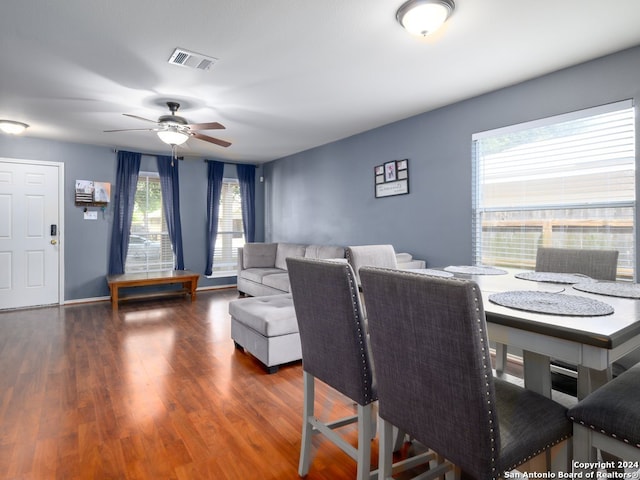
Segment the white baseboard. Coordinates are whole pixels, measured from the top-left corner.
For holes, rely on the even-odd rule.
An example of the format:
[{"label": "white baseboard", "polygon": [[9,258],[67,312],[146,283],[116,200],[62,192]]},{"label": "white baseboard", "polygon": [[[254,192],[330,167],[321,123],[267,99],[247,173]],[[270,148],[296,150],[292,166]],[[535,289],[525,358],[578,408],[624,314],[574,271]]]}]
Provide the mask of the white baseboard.
[{"label": "white baseboard", "polygon": [[[110,301],[110,296],[102,296],[100,297],[91,297],[79,299],[67,300],[63,301],[63,305],[68,305],[88,303],[93,303],[106,301]],[[199,287],[195,290],[198,292],[216,290],[231,289],[236,289],[238,285],[234,284],[229,284],[225,285],[218,285]]]}]

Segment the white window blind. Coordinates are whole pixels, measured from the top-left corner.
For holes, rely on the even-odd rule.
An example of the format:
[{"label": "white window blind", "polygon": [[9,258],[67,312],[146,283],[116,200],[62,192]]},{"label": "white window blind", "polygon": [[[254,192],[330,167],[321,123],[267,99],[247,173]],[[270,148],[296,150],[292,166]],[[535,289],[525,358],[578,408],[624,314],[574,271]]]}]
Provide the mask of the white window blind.
[{"label": "white window blind", "polygon": [[125,272],[142,272],[166,270],[172,270],[174,266],[174,257],[170,239],[168,233],[162,201],[162,195],[159,177],[157,173],[149,172],[140,172],[135,197],[134,208],[129,240],[129,246],[125,263]]},{"label": "white window blind", "polygon": [[237,179],[224,179],[223,182],[220,200],[218,224],[218,232],[214,249],[212,276],[222,276],[235,275],[237,272],[237,249],[245,245],[244,234],[242,219],[242,210],[239,184]]},{"label": "white window blind", "polygon": [[635,141],[634,110],[630,100],[541,120],[473,135],[473,243],[475,264],[534,268],[537,248],[541,246],[572,248],[614,249],[619,250],[618,277],[634,278],[635,246],[634,230],[635,207]]}]

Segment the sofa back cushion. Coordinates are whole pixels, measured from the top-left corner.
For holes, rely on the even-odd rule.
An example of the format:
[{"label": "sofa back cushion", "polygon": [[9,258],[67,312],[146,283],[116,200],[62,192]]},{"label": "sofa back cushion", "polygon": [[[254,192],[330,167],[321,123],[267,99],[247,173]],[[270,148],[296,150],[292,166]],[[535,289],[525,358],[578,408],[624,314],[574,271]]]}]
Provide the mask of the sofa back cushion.
[{"label": "sofa back cushion", "polygon": [[252,268],[260,268],[275,267],[276,255],[278,244],[274,243],[246,243],[243,248],[243,264],[245,269]]},{"label": "sofa back cushion", "polygon": [[304,257],[314,259],[337,259],[345,257],[345,251],[344,247],[324,245],[310,245],[306,247]]},{"label": "sofa back cushion", "polygon": [[275,260],[275,267],[280,269],[287,270],[286,258],[291,257],[304,257],[306,245],[295,244],[281,243],[277,243],[277,250]]}]

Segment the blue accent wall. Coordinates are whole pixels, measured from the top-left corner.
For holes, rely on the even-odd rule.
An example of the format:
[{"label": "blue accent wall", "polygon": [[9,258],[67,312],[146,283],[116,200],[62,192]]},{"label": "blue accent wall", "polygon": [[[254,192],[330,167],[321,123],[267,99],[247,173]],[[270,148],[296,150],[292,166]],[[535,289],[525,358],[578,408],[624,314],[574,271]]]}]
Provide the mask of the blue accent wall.
[{"label": "blue accent wall", "polygon": [[[472,181],[471,137],[473,133],[631,98],[637,103],[640,98],[640,46],[628,50],[400,121],[329,144],[268,163],[265,167],[265,234],[268,241],[312,242],[345,245],[391,243],[399,251],[406,251],[436,267],[454,264],[466,264],[472,261]],[[409,158],[410,194],[376,199],[374,195],[374,167],[388,161]],[[637,152],[640,135],[636,134]],[[436,91],[424,95],[437,95]]]},{"label": "blue accent wall", "polygon": [[[75,180],[109,181],[112,185],[111,201],[114,195],[116,168],[116,154],[112,148],[54,141],[21,136],[0,135],[0,157],[64,163],[65,173],[64,204],[64,224],[59,227],[64,233],[64,245],[65,301],[101,298],[109,295],[106,278],[113,211],[111,205],[102,212],[98,207],[88,207],[98,211],[98,220],[84,220],[83,207],[75,207]],[[206,243],[206,165],[203,159],[189,158],[179,162],[181,215],[183,234],[185,268],[203,274],[205,269]],[[257,235],[260,240],[264,238],[262,207],[262,184],[256,181],[257,221]],[[200,276],[199,287],[236,284],[236,277],[208,279]],[[144,155],[141,162],[141,171],[157,171],[155,156]],[[228,163],[225,167],[225,177],[236,178],[235,166]],[[256,179],[262,174],[262,166],[256,170]]]}]

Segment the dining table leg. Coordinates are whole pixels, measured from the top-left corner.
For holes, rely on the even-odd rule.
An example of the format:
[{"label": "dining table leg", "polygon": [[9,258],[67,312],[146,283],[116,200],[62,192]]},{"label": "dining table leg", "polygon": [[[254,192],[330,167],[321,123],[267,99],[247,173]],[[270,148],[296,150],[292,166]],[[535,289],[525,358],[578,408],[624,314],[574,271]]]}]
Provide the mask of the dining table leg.
[{"label": "dining table leg", "polygon": [[[525,350],[523,353],[524,375],[525,387],[550,398],[552,387],[550,369],[550,357],[548,356]],[[577,397],[579,401],[584,398],[589,394],[608,382],[612,379],[612,372],[610,367],[604,370],[596,370],[584,366],[578,365],[577,372]]]},{"label": "dining table leg", "polygon": [[[612,371],[611,367],[604,370],[596,370],[582,366],[578,366],[577,396],[578,400],[581,400],[594,391],[608,382],[612,379]],[[619,458],[613,455],[603,451],[600,452],[604,463],[605,462],[610,465],[617,465]],[[611,472],[618,471],[619,469],[614,468],[607,471]],[[595,453],[592,458],[596,458]]]},{"label": "dining table leg", "polygon": [[577,396],[578,400],[581,400],[594,391],[608,382],[612,379],[612,372],[611,367],[604,370],[597,370],[578,365],[578,370],[577,381]]},{"label": "dining table leg", "polygon": [[523,354],[524,382],[527,389],[534,391],[551,399],[551,388],[550,357],[548,356],[525,350]]},{"label": "dining table leg", "polygon": [[506,367],[507,361],[507,345],[499,343],[495,343],[495,368],[496,372],[500,374],[504,373]]}]

